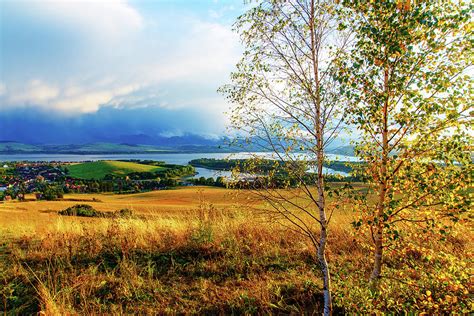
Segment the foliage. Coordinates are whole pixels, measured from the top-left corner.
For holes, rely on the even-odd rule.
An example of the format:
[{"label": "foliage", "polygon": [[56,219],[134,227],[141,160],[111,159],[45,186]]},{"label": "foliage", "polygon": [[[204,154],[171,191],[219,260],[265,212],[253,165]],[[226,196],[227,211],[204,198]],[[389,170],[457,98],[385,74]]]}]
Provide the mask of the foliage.
[{"label": "foliage", "polygon": [[166,164],[162,166],[166,168],[166,169],[158,171],[157,174],[162,177],[167,178],[174,178],[187,176],[194,175],[196,172],[193,166],[189,165],[184,166],[182,165]]},{"label": "foliage", "polygon": [[[236,70],[231,75],[231,83],[220,89],[232,104],[231,125],[237,135],[236,143],[241,145],[243,137],[248,144],[260,146],[263,151],[271,152],[272,167],[261,181],[254,181],[248,187],[255,185],[254,192],[268,203],[268,211],[274,213],[274,219],[290,224],[312,241],[324,281],[324,315],[331,314],[330,278],[326,252],[329,213],[334,208],[326,202],[323,166],[327,157],[328,146],[340,132],[345,110],[337,92],[338,82],[333,79],[334,67],[348,42],[348,37],[343,30],[338,28],[335,18],[337,5],[331,1],[268,0],[260,2],[237,19],[235,27],[239,33],[245,50]],[[298,187],[302,189],[294,191],[296,199],[305,199],[308,204],[297,212],[290,210],[291,200],[283,198],[276,188]],[[258,169],[261,159],[254,157],[243,171]],[[315,221],[319,226],[318,233],[308,227]],[[318,189],[314,196],[309,188],[312,184]],[[306,177],[308,171],[314,172],[315,177]],[[287,179],[282,180],[282,173]]]},{"label": "foliage", "polygon": [[338,76],[341,83],[340,92],[350,103],[350,114],[361,135],[356,148],[356,154],[368,164],[365,172],[370,185],[367,195],[358,197],[355,207],[362,215],[354,226],[365,228],[374,243],[374,262],[373,279],[380,278],[383,252],[387,245],[398,238],[407,225],[418,225],[421,232],[428,230],[445,230],[450,220],[456,222],[470,207],[470,201],[465,191],[470,183],[473,169],[468,130],[473,121],[469,114],[473,101],[473,81],[467,70],[472,66],[473,46],[471,14],[473,5],[462,1],[426,1],[414,2],[406,0],[377,2],[355,1],[342,1],[344,16],[349,12],[351,19],[341,22],[340,29],[349,28],[354,34],[354,46],[340,62]]},{"label": "foliage", "polygon": [[[289,167],[284,166],[290,162],[282,161],[275,165],[275,161],[268,159],[260,159],[255,162],[248,161],[251,159],[225,159],[203,158],[190,160],[189,164],[196,167],[200,167],[215,170],[234,170],[238,169],[240,173],[254,173],[258,172],[261,174],[268,174],[269,171],[275,171],[276,167],[281,167],[276,171],[282,174],[288,172]],[[367,163],[363,162],[329,161],[325,161],[323,166],[333,170],[343,172],[349,174],[363,167]],[[246,170],[249,166],[253,166],[250,170]],[[326,177],[329,178],[332,176],[327,174]]]},{"label": "foliage", "polygon": [[440,242],[437,234],[427,233],[421,234],[412,228],[397,242],[404,247],[390,249],[386,260],[385,277],[379,280],[378,288],[373,288],[362,269],[357,271],[356,267],[345,266],[335,275],[336,300],[348,313],[367,314],[390,313],[400,314],[407,313],[450,314],[466,314],[472,310],[473,304],[470,293],[472,269],[469,265],[470,260],[465,257],[460,256],[460,252],[467,251],[465,255],[470,256],[473,252],[463,248],[464,239],[453,231],[449,242]]},{"label": "foliage", "polygon": [[95,209],[91,206],[86,204],[78,204],[73,206],[72,206],[58,212],[59,215],[68,216],[91,217],[111,217],[113,218],[117,217],[122,218],[129,218],[133,217],[133,210],[126,208],[113,212],[102,212]]},{"label": "foliage", "polygon": [[4,191],[3,192],[3,197],[9,196],[13,199],[15,199],[17,196],[17,190],[13,189],[15,188],[9,187]]},{"label": "foliage", "polygon": [[195,167],[199,167],[204,168],[215,170],[231,170],[235,168],[244,164],[245,160],[243,159],[224,159],[204,158],[200,158],[198,159],[194,159],[190,161],[189,160],[189,164]]},{"label": "foliage", "polygon": [[59,215],[73,216],[88,217],[101,217],[102,213],[96,210],[91,206],[86,204],[77,204],[66,209],[58,212]]},{"label": "foliage", "polygon": [[64,193],[61,187],[52,185],[44,185],[41,191],[41,199],[47,200],[49,201],[58,199],[63,198]]}]

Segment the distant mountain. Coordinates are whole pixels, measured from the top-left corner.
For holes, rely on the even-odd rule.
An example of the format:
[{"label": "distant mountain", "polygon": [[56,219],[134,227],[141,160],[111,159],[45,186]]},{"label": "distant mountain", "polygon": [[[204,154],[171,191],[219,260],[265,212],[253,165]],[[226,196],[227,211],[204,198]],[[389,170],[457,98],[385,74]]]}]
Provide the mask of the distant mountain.
[{"label": "distant mountain", "polygon": [[26,144],[21,143],[12,141],[0,141],[0,153],[10,153],[8,152],[17,153],[31,152],[32,153],[41,152],[42,148],[38,146],[34,145]]},{"label": "distant mountain", "polygon": [[354,156],[354,146],[350,145],[346,145],[344,146],[332,147],[328,149],[328,152],[332,154],[342,155],[347,156]]},{"label": "distant mountain", "polygon": [[192,134],[186,134],[179,136],[173,136],[169,137],[161,136],[150,136],[143,134],[134,134],[132,135],[120,135],[110,138],[103,142],[95,142],[79,144],[30,144],[22,142],[9,140],[0,141],[0,154],[7,154],[36,153],[81,154],[98,153],[102,154],[117,153],[141,153],[182,152],[225,151],[219,148],[224,143],[223,139],[215,138],[207,138],[203,136]]},{"label": "distant mountain", "polygon": [[135,144],[124,144],[102,143],[58,145],[33,145],[10,141],[8,142],[0,142],[0,154],[86,154],[132,154],[155,153],[205,152],[227,152],[218,146],[206,145],[194,145],[172,146],[159,146]]},{"label": "distant mountain", "polygon": [[162,147],[173,147],[189,145],[200,146],[217,146],[222,144],[222,140],[219,138],[207,138],[203,136],[195,134],[188,133],[178,136],[169,136],[169,137],[158,135],[134,134],[126,134],[114,136],[108,136],[104,142],[118,144],[131,144],[150,145]]},{"label": "distant mountain", "polygon": [[42,147],[43,151],[50,153],[74,153],[78,154],[101,153],[105,154],[108,153],[140,153],[153,152],[157,153],[167,151],[166,149],[156,147],[147,145],[125,144],[101,143],[91,143],[93,144],[70,145],[43,145]]},{"label": "distant mountain", "polygon": [[[215,139],[209,139],[196,135],[190,135],[167,137],[148,137],[145,135],[128,135],[130,136],[120,138],[124,141],[120,143],[110,142],[101,142],[82,144],[68,144],[64,145],[52,144],[28,144],[12,141],[0,141],[0,154],[102,154],[132,154],[155,153],[199,153],[222,152],[257,151],[265,151],[263,146],[254,145],[233,146],[229,146],[229,139],[225,138]],[[354,150],[353,146],[348,145],[344,146],[333,147],[328,150],[329,153],[350,156],[354,156]],[[147,141],[152,144],[146,144],[138,143],[135,141]]]},{"label": "distant mountain", "polygon": [[116,138],[115,141],[116,142],[127,144],[138,144],[149,145],[153,145],[155,144],[155,140],[151,136],[144,134],[135,134],[131,135],[119,135],[117,140]]}]

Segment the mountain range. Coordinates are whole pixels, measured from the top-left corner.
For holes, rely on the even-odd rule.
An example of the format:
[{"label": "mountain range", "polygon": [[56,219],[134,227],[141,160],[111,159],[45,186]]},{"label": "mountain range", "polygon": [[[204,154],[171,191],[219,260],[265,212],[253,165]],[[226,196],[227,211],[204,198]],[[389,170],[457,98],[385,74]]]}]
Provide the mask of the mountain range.
[{"label": "mountain range", "polygon": [[[137,135],[126,138],[127,142],[117,143],[101,142],[81,144],[31,144],[15,141],[0,141],[0,154],[133,154],[156,153],[189,153],[234,152],[243,151],[233,147],[229,147],[227,138],[210,139],[197,135],[175,136],[170,137],[152,138],[145,135]],[[332,147],[329,151],[330,153],[344,155],[353,155],[353,147],[342,145]],[[255,147],[253,151],[259,151]],[[246,148],[247,151],[252,149]]]},{"label": "mountain range", "polygon": [[232,151],[223,146],[213,145],[206,145],[178,144],[174,146],[158,146],[142,144],[132,144],[122,143],[118,144],[112,143],[107,143],[69,144],[64,145],[52,144],[28,144],[11,141],[0,141],[0,154],[128,154],[151,153],[204,152],[227,152]]}]

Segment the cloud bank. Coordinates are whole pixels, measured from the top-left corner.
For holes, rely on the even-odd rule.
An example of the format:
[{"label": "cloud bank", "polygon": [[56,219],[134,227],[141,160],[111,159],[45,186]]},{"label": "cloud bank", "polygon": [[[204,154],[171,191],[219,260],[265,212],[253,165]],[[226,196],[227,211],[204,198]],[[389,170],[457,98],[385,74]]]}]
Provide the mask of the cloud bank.
[{"label": "cloud bank", "polygon": [[[102,113],[110,112],[107,121],[113,124],[115,115],[129,111],[143,115],[135,119],[149,125],[153,122],[153,115],[157,115],[155,123],[161,125],[159,132],[182,130],[184,126],[193,126],[193,132],[206,134],[222,132],[225,124],[223,113],[227,107],[223,98],[215,90],[226,81],[241,52],[238,40],[231,30],[230,23],[242,8],[240,0],[223,4],[213,1],[196,3],[179,1],[170,3],[156,1],[84,0],[80,1],[66,0],[7,0],[1,2],[0,109],[0,123],[5,126],[8,117],[13,117],[15,112],[25,115],[30,111],[37,113],[37,124],[75,120],[93,117],[104,119]],[[199,115],[201,126],[195,126],[192,115],[184,115],[188,112]],[[0,139],[9,138],[3,127],[0,131]],[[19,129],[27,123],[17,115]],[[170,115],[168,124],[160,117],[163,113]],[[173,113],[182,119],[172,119]]]}]

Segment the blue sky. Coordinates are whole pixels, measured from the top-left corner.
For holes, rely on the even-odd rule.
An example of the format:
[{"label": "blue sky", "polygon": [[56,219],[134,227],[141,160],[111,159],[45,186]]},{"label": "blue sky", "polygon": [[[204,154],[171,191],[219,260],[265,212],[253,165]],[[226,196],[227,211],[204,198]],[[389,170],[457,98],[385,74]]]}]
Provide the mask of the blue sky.
[{"label": "blue sky", "polygon": [[[216,92],[217,88],[228,81],[229,75],[240,56],[241,50],[237,35],[231,31],[231,26],[236,17],[246,9],[242,0],[179,0],[175,1],[149,0],[1,0],[0,5],[0,140],[14,140],[54,142],[103,141],[119,131],[124,134],[180,135],[186,133],[202,134],[210,137],[221,135],[225,130],[226,119],[223,113],[228,107],[223,97]],[[88,134],[89,137],[70,136],[71,125],[75,130],[73,134]],[[123,116],[133,118],[129,123]]]}]

